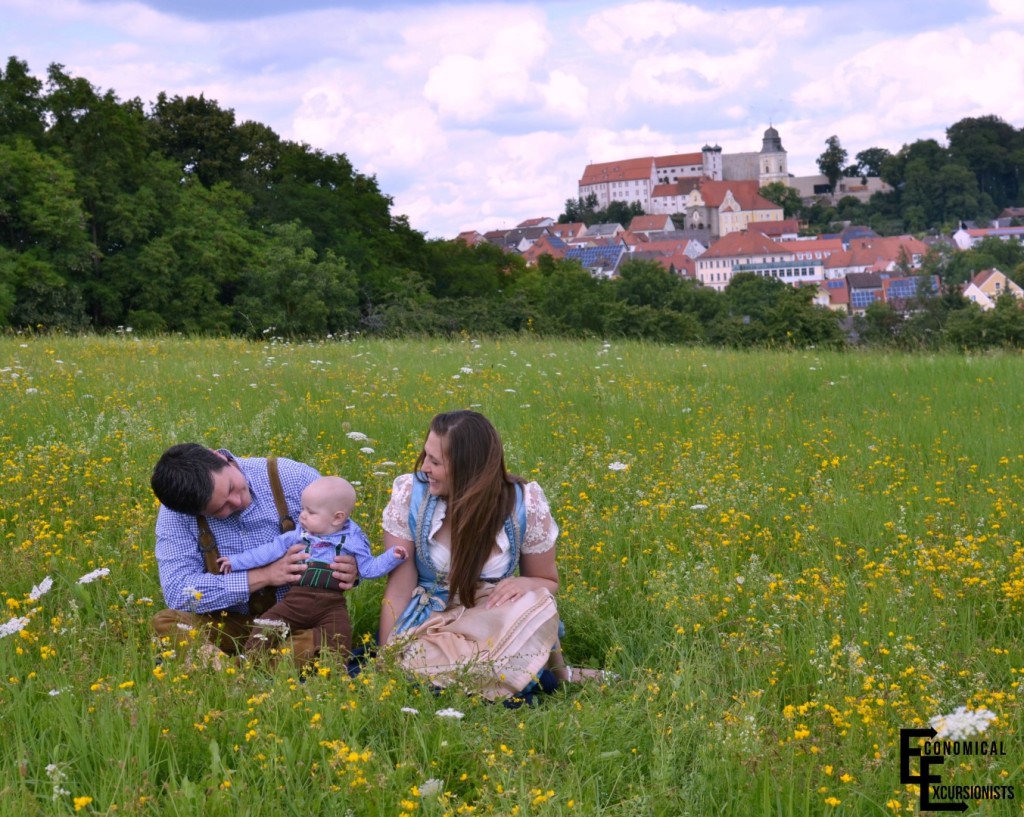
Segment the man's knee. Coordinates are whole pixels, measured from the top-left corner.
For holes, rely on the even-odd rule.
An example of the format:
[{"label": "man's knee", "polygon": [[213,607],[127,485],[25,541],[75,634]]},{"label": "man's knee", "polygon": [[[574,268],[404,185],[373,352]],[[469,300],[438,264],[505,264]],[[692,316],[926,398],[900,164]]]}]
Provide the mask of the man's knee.
[{"label": "man's knee", "polygon": [[151,623],[156,635],[170,647],[182,645],[198,639],[209,641],[225,652],[234,653],[238,651],[239,641],[247,637],[251,624],[251,619],[243,615],[225,613],[210,615],[199,614],[171,609],[160,610],[153,616]]},{"label": "man's knee", "polygon": [[196,614],[170,609],[165,609],[156,613],[151,620],[152,627],[159,637],[168,637],[175,641],[191,637],[199,625]]}]

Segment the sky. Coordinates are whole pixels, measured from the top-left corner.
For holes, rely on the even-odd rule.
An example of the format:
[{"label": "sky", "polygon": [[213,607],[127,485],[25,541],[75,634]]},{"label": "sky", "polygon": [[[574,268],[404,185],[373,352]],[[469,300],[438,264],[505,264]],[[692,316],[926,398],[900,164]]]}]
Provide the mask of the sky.
[{"label": "sky", "polygon": [[18,57],[41,79],[52,62],[121,99],[140,98],[147,107],[159,96],[203,95],[235,113],[236,121],[256,120],[286,139],[347,156],[358,172],[374,177],[398,214],[429,238],[452,238],[462,231],[511,228],[530,218],[560,215],[589,162],[699,151],[704,144],[719,144],[726,153],[758,151],[767,126],[779,130],[792,175],[813,175],[827,139],[836,134],[851,158],[869,146],[895,150],[918,139],[934,138],[944,145],[946,128],[965,117],[993,115],[1024,128],[1024,0],[801,0],[771,3],[754,0],[714,0],[702,3],[606,0],[496,3],[470,1],[362,0],[0,0],[0,59]]}]

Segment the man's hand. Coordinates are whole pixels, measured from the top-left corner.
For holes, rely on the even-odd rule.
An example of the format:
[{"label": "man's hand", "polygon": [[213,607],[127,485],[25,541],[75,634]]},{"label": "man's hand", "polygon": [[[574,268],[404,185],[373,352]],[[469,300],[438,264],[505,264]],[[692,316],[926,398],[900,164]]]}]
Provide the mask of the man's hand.
[{"label": "man's hand", "polygon": [[[297,583],[304,572],[307,555],[303,544],[294,544],[281,558],[250,573],[257,572],[261,573],[261,586],[280,586]],[[257,589],[251,587],[254,582],[250,581],[250,589]]]},{"label": "man's hand", "polygon": [[344,591],[352,588],[355,584],[359,577],[357,564],[355,558],[349,554],[342,554],[335,558],[331,565],[333,576],[339,583],[339,589]]}]

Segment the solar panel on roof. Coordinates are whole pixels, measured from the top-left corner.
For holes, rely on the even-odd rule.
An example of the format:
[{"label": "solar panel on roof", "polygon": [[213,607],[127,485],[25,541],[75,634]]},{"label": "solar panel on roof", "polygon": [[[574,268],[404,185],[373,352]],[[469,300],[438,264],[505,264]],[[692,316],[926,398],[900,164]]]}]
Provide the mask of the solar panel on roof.
[{"label": "solar panel on roof", "polygon": [[888,289],[889,298],[900,298],[907,299],[915,297],[917,293],[917,281],[913,279],[898,279],[891,282]]},{"label": "solar panel on roof", "polygon": [[853,307],[858,308],[865,308],[876,300],[876,295],[874,291],[866,290],[854,290],[851,294],[851,302]]}]

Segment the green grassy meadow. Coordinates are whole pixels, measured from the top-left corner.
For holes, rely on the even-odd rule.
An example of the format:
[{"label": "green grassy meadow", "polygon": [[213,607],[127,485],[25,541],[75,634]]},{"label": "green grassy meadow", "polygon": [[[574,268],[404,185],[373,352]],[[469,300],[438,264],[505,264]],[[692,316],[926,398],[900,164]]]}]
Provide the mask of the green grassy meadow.
[{"label": "green grassy meadow", "polygon": [[[8,336],[0,338],[0,523],[4,559],[0,590],[0,815],[535,815],[909,815],[919,813],[918,786],[899,781],[899,731],[964,706],[997,714],[984,739],[1003,742],[1006,754],[951,758],[939,767],[943,784],[1014,786],[1015,800],[970,800],[968,814],[998,815],[1024,812],[1024,715],[1020,700],[1024,598],[1024,357],[1006,354],[987,356],[737,352],[593,341],[489,340],[277,342]],[[382,662],[350,680],[332,657],[302,684],[286,664],[274,672],[193,667],[151,641],[148,619],[163,605],[153,552],[156,505],[148,486],[152,464],[167,445],[192,439],[247,455],[290,456],[358,483],[357,519],[379,548],[381,515],[394,477],[411,468],[433,413],[466,406],[487,413],[503,435],[509,467],[543,485],[559,525],[560,606],[570,663],[613,669],[623,680],[559,690],[534,707],[512,711],[452,692],[431,695]],[[357,635],[374,632],[383,579],[362,584],[348,596]]]}]

